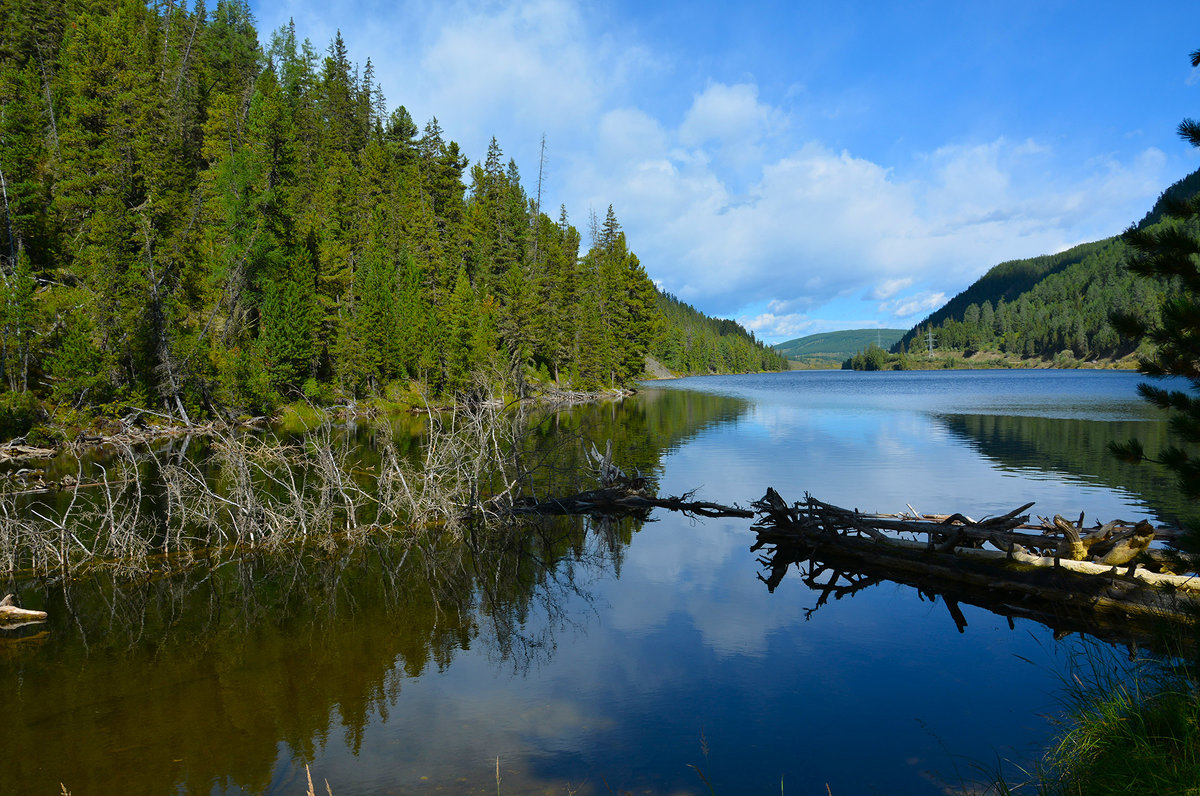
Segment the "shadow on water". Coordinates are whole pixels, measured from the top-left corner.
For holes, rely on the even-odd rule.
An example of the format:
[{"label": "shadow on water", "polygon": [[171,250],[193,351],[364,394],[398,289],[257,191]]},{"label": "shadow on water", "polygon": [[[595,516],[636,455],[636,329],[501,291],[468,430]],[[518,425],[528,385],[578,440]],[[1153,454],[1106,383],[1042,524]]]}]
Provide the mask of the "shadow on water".
[{"label": "shadow on water", "polygon": [[[1,591],[18,593],[22,605],[48,611],[50,622],[0,631],[0,661],[11,685],[3,708],[9,732],[0,764],[0,780],[7,794],[59,792],[59,782],[78,792],[119,789],[123,793],[271,792],[291,789],[297,770],[332,743],[344,743],[357,757],[370,724],[387,720],[407,682],[447,670],[458,654],[482,647],[494,665],[520,672],[543,665],[557,652],[561,633],[570,638],[588,622],[591,583],[620,575],[623,552],[642,525],[639,521],[559,517],[505,522],[464,521],[454,534],[437,525],[399,533],[332,534],[280,549],[202,546],[190,551],[187,566],[172,566],[165,558],[144,569],[92,566],[80,576],[0,574]],[[584,444],[612,440],[616,459],[653,477],[665,452],[706,427],[744,412],[745,402],[698,393],[668,392],[639,400],[531,414],[523,422],[520,449],[508,452],[536,464],[523,469],[522,491],[544,494],[581,477]],[[130,464],[142,481],[116,493],[158,543],[171,535],[158,475],[168,465],[202,466],[211,454],[201,440],[172,442]],[[407,418],[399,428],[344,427],[330,432],[322,444],[352,447],[343,460],[359,476],[377,465],[381,432],[390,435],[402,458],[420,458],[429,438]],[[48,514],[68,499],[60,493],[20,503]],[[75,467],[83,471],[108,461],[100,456]],[[207,482],[219,486],[221,472],[206,472]]]}]

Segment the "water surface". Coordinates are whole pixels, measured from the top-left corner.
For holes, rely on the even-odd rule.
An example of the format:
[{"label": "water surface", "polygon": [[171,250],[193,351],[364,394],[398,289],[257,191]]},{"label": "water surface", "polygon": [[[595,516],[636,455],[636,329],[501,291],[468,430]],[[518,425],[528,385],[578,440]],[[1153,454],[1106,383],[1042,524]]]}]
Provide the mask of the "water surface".
[{"label": "water surface", "polygon": [[[338,794],[495,793],[498,757],[501,793],[708,793],[698,768],[720,793],[823,793],[935,794],[979,776],[976,766],[1007,758],[1028,764],[1047,737],[1066,660],[1081,648],[1074,636],[1056,642],[1050,628],[966,606],[967,630],[960,634],[944,605],[889,583],[822,605],[799,578],[786,578],[773,595],[761,581],[748,520],[696,520],[657,511],[649,523],[564,520],[471,540],[469,544],[401,550],[383,541],[360,542],[332,553],[254,556],[161,582],[108,585],[99,580],[15,582],[26,605],[51,611],[49,625],[0,635],[0,659],[7,677],[8,752],[0,758],[0,793],[119,792],[124,794],[303,793],[305,763]],[[1108,440],[1138,436],[1151,448],[1163,440],[1163,423],[1135,394],[1136,374],[1088,370],[893,373],[810,372],[690,379],[651,385],[626,402],[573,409],[537,426],[547,443],[613,439],[618,460],[652,475],[665,495],[697,489],[699,498],[746,505],[772,485],[791,501],[804,496],[870,511],[1001,513],[1033,500],[1035,513],[1166,520],[1181,510],[1169,484],[1153,473],[1117,465],[1103,452]]]}]

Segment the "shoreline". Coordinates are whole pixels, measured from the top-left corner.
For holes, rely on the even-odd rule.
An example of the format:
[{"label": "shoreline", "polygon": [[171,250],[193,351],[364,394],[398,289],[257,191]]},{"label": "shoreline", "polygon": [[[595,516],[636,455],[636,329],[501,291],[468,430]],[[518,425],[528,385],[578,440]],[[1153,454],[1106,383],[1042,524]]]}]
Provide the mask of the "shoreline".
[{"label": "shoreline", "polygon": [[[145,408],[132,408],[122,417],[95,417],[87,427],[49,421],[34,428],[61,438],[51,444],[31,444],[26,440],[30,433],[0,442],[0,466],[18,467],[52,460],[68,449],[76,454],[109,446],[141,446],[172,438],[215,435],[276,428],[309,430],[326,422],[348,422],[360,419],[371,419],[390,414],[430,415],[457,411],[460,407],[456,403],[418,404],[392,402],[379,398],[367,400],[317,406],[302,401],[281,405],[271,414],[232,420],[179,424],[175,419]],[[521,404],[539,406],[562,407],[620,399],[636,394],[636,389],[614,388],[597,391],[578,391],[553,388],[507,401],[496,398],[471,403],[496,408],[508,408]],[[0,472],[0,478],[13,474]]]},{"label": "shoreline", "polygon": [[[1138,356],[1134,353],[1119,358],[1077,359],[1069,352],[1063,351],[1051,358],[1037,357],[1016,357],[994,351],[976,351],[969,354],[962,350],[956,351],[938,351],[931,360],[925,353],[896,354],[885,352],[882,361],[877,358],[868,363],[866,352],[859,352],[843,361],[839,368],[849,370],[1016,370],[1061,369],[1121,370],[1136,371],[1138,367]],[[859,368],[845,366],[857,357],[864,366]],[[802,365],[795,369],[808,369]]]}]

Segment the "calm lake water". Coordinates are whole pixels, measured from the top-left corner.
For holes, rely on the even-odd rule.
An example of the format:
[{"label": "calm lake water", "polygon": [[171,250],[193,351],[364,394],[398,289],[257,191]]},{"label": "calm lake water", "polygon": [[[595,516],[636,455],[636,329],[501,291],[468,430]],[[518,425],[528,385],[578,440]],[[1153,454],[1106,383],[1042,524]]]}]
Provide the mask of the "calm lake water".
[{"label": "calm lake water", "polygon": [[[147,794],[302,794],[308,762],[320,793],[326,779],[335,795],[445,793],[708,793],[698,771],[723,793],[859,794],[937,794],[985,775],[1001,758],[1029,764],[1049,736],[1067,661],[1086,644],[1038,624],[963,605],[968,627],[961,634],[941,600],[931,602],[909,587],[885,583],[815,609],[818,595],[793,576],[768,593],[747,519],[697,520],[657,511],[649,523],[569,520],[533,528],[515,541],[473,540],[464,551],[362,543],[335,555],[251,557],[167,580],[113,586],[100,580],[11,582],[25,605],[51,611],[49,624],[0,634],[6,749],[0,757],[0,794],[94,793]],[[1136,395],[1137,374],[1097,371],[856,373],[838,371],[688,379],[652,384],[622,403],[573,409],[538,426],[545,439],[613,438],[617,461],[655,476],[662,495],[697,489],[699,499],[747,505],[772,485],[789,501],[813,497],[862,510],[998,514],[1035,500],[1034,514],[1171,521],[1181,508],[1167,481],[1149,470],[1119,466],[1104,450],[1109,440],[1139,437],[1152,449],[1163,440],[1164,424]]]}]

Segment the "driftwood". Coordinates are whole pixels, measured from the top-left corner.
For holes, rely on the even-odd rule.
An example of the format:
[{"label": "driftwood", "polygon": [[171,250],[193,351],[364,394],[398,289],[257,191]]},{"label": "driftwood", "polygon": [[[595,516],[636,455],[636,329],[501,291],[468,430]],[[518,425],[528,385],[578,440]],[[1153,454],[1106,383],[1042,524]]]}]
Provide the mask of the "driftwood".
[{"label": "driftwood", "polygon": [[13,602],[13,595],[8,593],[0,602],[0,625],[10,625],[14,623],[25,624],[36,621],[45,621],[48,616],[45,612],[23,609],[15,606]]},{"label": "driftwood", "polygon": [[[964,515],[870,515],[826,504],[807,495],[805,502],[790,505],[770,488],[764,497],[752,504],[760,516],[754,527],[759,536],[752,549],[773,548],[759,561],[770,570],[768,577],[759,576],[773,591],[791,564],[820,562],[841,572],[860,573],[862,583],[885,578],[943,591],[951,588],[972,590],[973,603],[1038,604],[1037,614],[1061,608],[1123,621],[1132,616],[1187,619],[1189,607],[1200,605],[1200,570],[1195,561],[1147,549],[1156,531],[1149,523],[1112,522],[1084,531],[1082,515],[1076,524],[1057,516],[1038,525],[1029,525],[1028,504],[1001,516],[976,521]],[[1008,615],[1023,615],[1020,610],[1009,610]],[[1173,557],[1175,571],[1168,570]]]},{"label": "driftwood", "polygon": [[50,459],[56,453],[55,449],[21,444],[14,441],[0,445],[0,462],[21,461],[32,459]]},{"label": "driftwood", "polygon": [[1129,563],[1149,547],[1155,536],[1155,529],[1145,519],[1131,528],[1122,528],[1118,522],[1110,522],[1086,533],[1057,514],[1053,521],[1053,527],[1063,533],[1063,538],[1056,551],[1057,557],[1076,561],[1095,560],[1103,564],[1117,565]]},{"label": "driftwood", "polygon": [[656,507],[687,514],[709,517],[731,517],[752,518],[755,514],[751,510],[704,501],[691,501],[692,493],[677,497],[659,498],[638,489],[618,486],[587,491],[561,498],[553,498],[541,501],[531,498],[525,498],[515,501],[510,510],[514,514],[561,515],[641,516]]},{"label": "driftwood", "polygon": [[665,498],[655,496],[646,478],[637,473],[631,476],[613,462],[611,439],[602,455],[593,445],[587,454],[594,464],[600,488],[564,497],[541,500],[529,497],[516,499],[507,509],[508,513],[524,515],[579,515],[645,518],[651,509],[660,508],[683,513],[690,516],[751,518],[755,516],[752,510],[710,502],[693,500],[694,492]]}]

